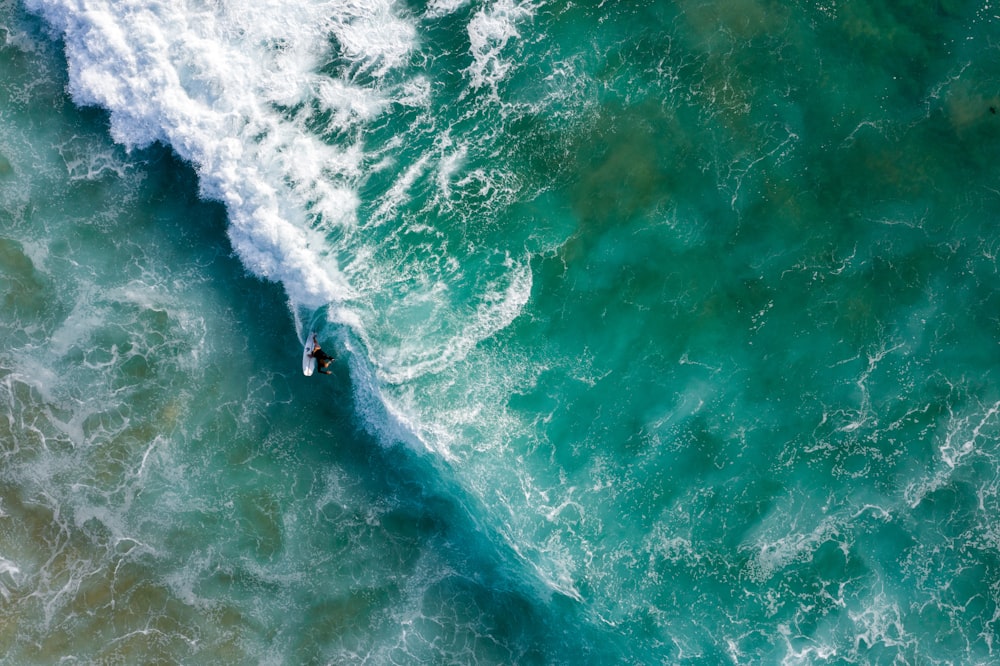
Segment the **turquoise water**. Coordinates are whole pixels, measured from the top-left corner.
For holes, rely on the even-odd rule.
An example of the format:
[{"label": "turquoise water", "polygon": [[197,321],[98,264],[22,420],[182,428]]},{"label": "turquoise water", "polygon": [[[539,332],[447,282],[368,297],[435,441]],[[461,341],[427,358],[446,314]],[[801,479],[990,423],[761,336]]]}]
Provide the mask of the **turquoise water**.
[{"label": "turquoise water", "polygon": [[[462,664],[993,663],[1000,648],[1000,388],[1000,166],[1000,19],[989,4],[700,2],[332,2],[188,3],[31,0],[0,3],[0,519],[0,652],[3,663]],[[301,341],[313,329],[336,358],[332,377],[300,375]]]}]

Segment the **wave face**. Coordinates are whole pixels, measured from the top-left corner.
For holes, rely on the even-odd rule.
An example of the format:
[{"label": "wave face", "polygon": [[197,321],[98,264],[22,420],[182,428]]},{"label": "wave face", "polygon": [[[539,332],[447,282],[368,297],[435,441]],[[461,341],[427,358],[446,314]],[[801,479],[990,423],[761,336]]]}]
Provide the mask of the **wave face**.
[{"label": "wave face", "polygon": [[[992,48],[1000,28],[988,9],[962,1],[919,8],[888,3],[650,2],[303,0],[25,0],[1,4],[0,271],[4,278],[0,394],[4,407],[0,516],[0,646],[17,664],[80,661],[255,663],[978,663],[997,659],[1000,395],[997,209],[1000,76]],[[299,376],[297,343],[314,329],[337,358],[333,378]]]}]

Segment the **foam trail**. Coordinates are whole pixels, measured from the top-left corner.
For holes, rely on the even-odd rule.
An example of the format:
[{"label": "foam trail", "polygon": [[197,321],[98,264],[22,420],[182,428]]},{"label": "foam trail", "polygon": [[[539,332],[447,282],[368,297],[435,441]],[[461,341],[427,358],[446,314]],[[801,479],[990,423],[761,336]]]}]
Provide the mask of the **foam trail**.
[{"label": "foam trail", "polygon": [[256,274],[283,284],[293,304],[310,308],[350,299],[353,293],[315,228],[317,221],[328,227],[353,227],[358,203],[350,182],[359,175],[360,151],[353,141],[334,147],[302,131],[302,118],[287,118],[284,109],[320,99],[324,108],[336,107],[345,125],[380,114],[387,102],[370,91],[358,95],[347,83],[325,80],[314,73],[328,53],[331,34],[339,41],[342,51],[361,65],[384,73],[405,57],[413,43],[413,27],[392,15],[390,3],[255,3],[253,8],[134,1],[77,3],[71,0],[28,0],[27,8],[44,16],[65,40],[72,98],[81,105],[99,105],[109,111],[113,138],[131,149],[162,141],[198,168],[203,195],[226,203],[230,214],[232,243],[247,267]]},{"label": "foam trail", "polygon": [[[372,349],[364,318],[350,312],[384,286],[366,276],[380,273],[372,261],[379,241],[365,238],[374,228],[396,218],[417,178],[428,168],[431,155],[418,156],[381,198],[367,224],[359,224],[359,186],[380,166],[364,151],[361,128],[397,107],[430,108],[429,85],[422,74],[396,83],[397,71],[416,47],[416,24],[395,14],[393,2],[255,3],[251,10],[233,5],[176,4],[154,0],[100,0],[84,5],[74,0],[27,0],[28,8],[44,16],[65,40],[72,97],[78,104],[99,105],[109,111],[113,138],[131,149],[162,141],[198,168],[202,195],[223,202],[229,213],[231,242],[246,267],[256,275],[281,283],[288,295],[300,338],[305,336],[304,322],[329,304],[328,321],[353,328],[383,381],[400,382],[463,359],[471,346],[510,323],[525,304],[531,286],[527,262],[507,262],[509,293],[496,298],[496,281],[487,277],[481,305],[468,322],[451,321],[447,341],[417,340],[418,350]],[[499,60],[504,44],[517,35],[515,21],[530,15],[530,7],[504,2],[477,14],[469,26],[475,72],[469,72],[471,88],[495,84],[509,67]],[[333,59],[350,63],[333,76],[323,67]],[[314,132],[317,114],[323,114],[324,134]],[[443,167],[450,173],[464,152]]]}]

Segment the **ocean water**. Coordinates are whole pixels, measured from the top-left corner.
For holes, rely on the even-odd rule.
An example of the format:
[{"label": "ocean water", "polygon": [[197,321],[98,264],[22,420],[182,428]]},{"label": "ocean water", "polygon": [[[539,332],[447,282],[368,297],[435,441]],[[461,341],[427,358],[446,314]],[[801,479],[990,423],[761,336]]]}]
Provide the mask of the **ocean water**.
[{"label": "ocean water", "polygon": [[[801,1],[339,0],[0,0],[0,664],[982,664],[1000,661],[1000,14],[989,2]],[[311,330],[336,358],[330,376],[300,374],[301,344]]]}]

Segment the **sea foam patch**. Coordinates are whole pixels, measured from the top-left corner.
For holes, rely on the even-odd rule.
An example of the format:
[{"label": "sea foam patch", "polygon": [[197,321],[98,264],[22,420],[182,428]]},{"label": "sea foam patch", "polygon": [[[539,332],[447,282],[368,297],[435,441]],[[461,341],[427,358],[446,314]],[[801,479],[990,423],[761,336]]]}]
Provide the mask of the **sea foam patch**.
[{"label": "sea foam patch", "polygon": [[349,153],[302,132],[297,120],[280,110],[317,99],[349,126],[357,116],[377,115],[387,102],[374,87],[352,92],[348,82],[324,79],[315,72],[329,56],[331,36],[339,45],[341,54],[383,73],[400,63],[413,46],[414,30],[409,22],[394,16],[389,2],[362,7],[348,3],[331,9],[326,3],[272,4],[250,12],[228,7],[190,12],[187,7],[155,2],[95,3],[81,13],[70,3],[34,1],[28,7],[44,16],[65,38],[72,96],[79,104],[104,106],[110,112],[112,136],[128,148],[140,148],[156,141],[167,144],[198,168],[204,193],[227,203],[232,223],[231,240],[250,270],[284,285],[294,303],[315,307],[351,296],[334,261],[321,257],[305,230],[311,220],[306,208],[338,213],[347,221],[356,202],[327,183],[357,173]]}]

